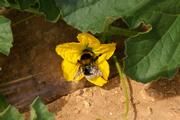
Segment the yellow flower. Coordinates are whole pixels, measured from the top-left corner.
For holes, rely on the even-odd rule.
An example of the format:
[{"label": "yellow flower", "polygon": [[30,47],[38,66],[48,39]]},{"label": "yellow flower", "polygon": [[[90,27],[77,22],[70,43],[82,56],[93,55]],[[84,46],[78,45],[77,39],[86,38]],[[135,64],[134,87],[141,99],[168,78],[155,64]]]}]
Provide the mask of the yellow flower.
[{"label": "yellow flower", "polygon": [[78,81],[82,79],[84,77],[90,82],[94,84],[99,86],[103,86],[107,82],[109,74],[109,65],[107,61],[113,54],[114,53],[116,44],[115,43],[105,44],[100,44],[100,41],[90,34],[88,33],[79,33],[77,37],[79,43],[75,42],[61,44],[57,46],[56,45],[56,50],[57,54],[61,56],[64,59],[61,66],[63,71],[63,74],[66,80],[71,81]]}]

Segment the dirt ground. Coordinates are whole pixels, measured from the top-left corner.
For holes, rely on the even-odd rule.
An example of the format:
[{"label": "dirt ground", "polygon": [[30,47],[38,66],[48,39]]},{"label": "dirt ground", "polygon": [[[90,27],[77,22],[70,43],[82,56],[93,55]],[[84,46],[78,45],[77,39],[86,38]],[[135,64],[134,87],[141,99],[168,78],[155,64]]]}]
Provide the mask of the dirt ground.
[{"label": "dirt ground", "polygon": [[[86,88],[78,90],[53,102],[53,103],[49,104],[50,111],[56,113],[56,120],[123,120],[122,118],[124,109],[124,105],[125,99],[122,94],[122,90],[118,86],[118,78],[114,78],[113,81],[103,88],[95,87]],[[139,83],[132,80],[130,82],[132,90],[131,92],[132,98],[132,103],[130,108],[128,120],[180,120],[180,81],[180,75],[176,75],[174,79],[170,81],[163,79],[159,81],[144,85],[144,84]]]},{"label": "dirt ground", "polygon": [[[19,20],[33,15],[12,10],[0,10],[0,14],[4,14],[12,20],[12,26],[14,38],[14,45],[9,56],[8,57],[1,55],[0,58],[0,65],[2,69],[0,72],[0,92],[7,98],[8,102],[16,106],[21,112],[28,111],[28,106],[36,96],[40,96],[48,106],[50,111],[55,113],[56,117],[56,120],[122,120],[125,99],[119,85],[119,77],[114,77],[116,74],[114,67],[112,67],[110,80],[108,84],[102,88],[94,86],[83,80],[79,83],[73,83],[65,81],[62,75],[62,72],[60,68],[60,64],[62,60],[54,51],[57,44],[72,41],[76,41],[76,36],[79,31],[76,30],[62,21],[55,23],[51,23],[44,20],[43,17],[34,16],[30,19],[20,23],[16,24]],[[128,120],[180,120],[180,73],[176,73],[178,74],[171,80],[162,79],[158,81],[147,84],[139,83],[133,80],[129,80],[131,95],[131,102]]]}]

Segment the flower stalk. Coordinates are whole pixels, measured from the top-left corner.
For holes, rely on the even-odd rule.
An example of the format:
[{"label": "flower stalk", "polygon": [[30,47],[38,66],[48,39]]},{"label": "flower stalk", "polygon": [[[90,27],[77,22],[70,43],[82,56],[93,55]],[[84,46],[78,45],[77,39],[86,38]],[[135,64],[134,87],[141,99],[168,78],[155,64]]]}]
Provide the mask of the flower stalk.
[{"label": "flower stalk", "polygon": [[129,87],[127,82],[127,78],[122,69],[121,68],[121,67],[116,56],[114,54],[113,58],[118,72],[120,79],[120,85],[124,94],[125,98],[125,107],[124,116],[124,120],[127,120],[128,119],[129,107],[129,102],[130,104],[129,97],[130,93],[129,92]]}]

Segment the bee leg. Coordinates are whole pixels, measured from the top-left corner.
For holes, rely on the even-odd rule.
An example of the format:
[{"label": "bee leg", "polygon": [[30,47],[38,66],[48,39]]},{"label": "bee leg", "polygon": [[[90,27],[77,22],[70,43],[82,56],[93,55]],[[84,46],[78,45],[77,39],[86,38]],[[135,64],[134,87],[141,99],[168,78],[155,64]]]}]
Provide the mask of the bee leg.
[{"label": "bee leg", "polygon": [[100,55],[96,56],[94,60],[94,62],[102,55],[101,53]]},{"label": "bee leg", "polygon": [[79,60],[78,59],[77,63],[81,64],[83,63]]}]

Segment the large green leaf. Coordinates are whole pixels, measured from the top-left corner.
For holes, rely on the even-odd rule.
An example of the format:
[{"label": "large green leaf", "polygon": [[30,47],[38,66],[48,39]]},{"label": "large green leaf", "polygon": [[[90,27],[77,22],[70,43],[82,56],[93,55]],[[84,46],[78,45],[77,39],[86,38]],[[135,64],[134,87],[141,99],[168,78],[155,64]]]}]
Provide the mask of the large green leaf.
[{"label": "large green leaf", "polygon": [[[106,0],[45,0],[12,0],[6,1],[8,0],[2,0],[2,2],[0,2],[0,6],[4,5],[5,7],[8,4],[19,9],[19,8],[41,13],[43,13],[47,18],[48,19],[52,21],[56,21],[59,17],[61,15],[66,22],[71,25],[82,31],[89,31],[94,33],[99,32],[97,33],[103,32],[104,28],[107,24],[106,20],[122,17],[126,19],[130,25],[134,26],[136,22],[134,21],[139,22],[144,19],[140,19],[147,15],[146,12],[155,12],[160,12],[168,14],[179,14],[180,12],[180,1],[178,0],[170,0],[172,1],[166,0],[110,0],[112,1]],[[144,10],[146,11],[145,13]]]},{"label": "large green leaf", "polygon": [[153,25],[153,28],[151,32],[128,40],[127,43],[127,56],[128,56],[126,60],[126,73],[134,79],[138,80],[142,82],[148,82],[159,77],[171,77],[175,74],[176,68],[180,67],[180,16],[176,16],[154,12],[154,13],[150,15],[147,21]]},{"label": "large green leaf", "polygon": [[13,39],[10,23],[10,20],[2,16],[0,16],[0,52],[6,55],[8,55],[10,51],[10,48],[12,47],[12,43]]},{"label": "large green leaf", "polygon": [[23,115],[19,113],[19,111],[14,107],[10,105],[4,110],[4,111],[0,113],[0,120],[24,120],[23,117]]},{"label": "large green leaf", "polygon": [[55,120],[54,115],[54,114],[49,112],[45,105],[43,104],[39,98],[36,98],[32,104],[31,107],[31,118],[29,119],[34,120]]},{"label": "large green leaf", "polygon": [[176,70],[180,65],[180,55],[177,53],[180,53],[180,21],[179,17],[180,11],[180,1],[175,0],[169,1],[164,0],[159,3],[159,1],[155,4],[155,0],[152,0],[146,5],[137,11],[135,12],[133,16],[128,16],[126,19],[128,22],[130,26],[132,26],[136,25],[141,21],[145,21],[146,23],[150,23],[152,26],[152,30],[150,33],[146,34],[133,38],[129,39],[126,44],[126,51],[127,57],[125,63],[126,61],[126,68],[125,70],[128,75],[134,79],[145,83],[156,79],[160,77],[172,77],[174,74]]},{"label": "large green leaf", "polygon": [[[146,12],[161,12],[169,14],[179,14],[180,12],[180,1],[178,0],[171,0],[173,1],[165,0],[110,0],[112,1],[106,0],[74,0],[62,1],[56,0],[57,6],[62,8],[63,17],[66,22],[79,29],[82,31],[90,31],[94,33],[98,32],[103,32],[105,25],[105,24],[108,19],[112,19],[122,17],[126,19],[128,19],[128,25],[129,23],[132,27],[133,26],[143,20],[142,18],[147,15],[143,11],[146,10]],[[135,16],[136,17],[131,17],[131,16]],[[137,23],[134,22],[136,21]]]}]

